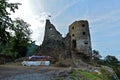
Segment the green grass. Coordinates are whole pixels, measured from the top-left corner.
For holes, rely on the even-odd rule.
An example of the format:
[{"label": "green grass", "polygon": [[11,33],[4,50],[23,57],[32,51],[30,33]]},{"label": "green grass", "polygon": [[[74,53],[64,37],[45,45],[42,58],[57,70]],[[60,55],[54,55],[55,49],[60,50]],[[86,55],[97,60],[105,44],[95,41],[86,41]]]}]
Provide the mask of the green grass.
[{"label": "green grass", "polygon": [[62,78],[58,76],[55,80],[62,80]]},{"label": "green grass", "polygon": [[72,73],[71,71],[70,76],[71,80],[85,80],[81,78],[86,78],[86,80],[111,80],[108,76],[104,75],[107,73],[105,71],[103,75],[102,73],[100,74],[93,72],[84,71],[78,70],[72,70]]},{"label": "green grass", "polygon": [[102,79],[95,75],[95,74],[87,72],[88,71],[80,71],[80,74],[87,77],[88,79],[93,80],[102,80]]}]

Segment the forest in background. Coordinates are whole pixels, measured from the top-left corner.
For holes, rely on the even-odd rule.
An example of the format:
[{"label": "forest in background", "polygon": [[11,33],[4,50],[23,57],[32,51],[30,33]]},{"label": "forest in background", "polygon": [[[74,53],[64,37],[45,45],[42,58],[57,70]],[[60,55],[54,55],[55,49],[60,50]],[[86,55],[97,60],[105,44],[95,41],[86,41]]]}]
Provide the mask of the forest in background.
[{"label": "forest in background", "polygon": [[[1,62],[3,57],[6,58],[11,58],[9,59],[14,60],[18,58],[25,57],[27,55],[28,47],[33,41],[31,40],[30,36],[32,33],[32,32],[29,27],[31,26],[26,22],[23,20],[19,18],[14,19],[14,20],[10,17],[11,13],[15,13],[15,12],[21,4],[19,3],[10,3],[6,0],[0,0],[0,62]],[[120,61],[114,56],[108,55],[103,59],[101,59],[101,56],[99,52],[95,50],[93,50],[94,65],[105,65],[110,67],[114,69],[114,70],[120,79]]]}]

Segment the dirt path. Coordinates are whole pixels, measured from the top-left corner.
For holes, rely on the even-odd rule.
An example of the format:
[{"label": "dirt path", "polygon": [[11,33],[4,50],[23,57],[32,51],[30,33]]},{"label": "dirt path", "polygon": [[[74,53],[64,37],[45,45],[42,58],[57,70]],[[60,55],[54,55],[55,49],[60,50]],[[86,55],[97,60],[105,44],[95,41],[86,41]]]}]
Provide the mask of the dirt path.
[{"label": "dirt path", "polygon": [[45,66],[47,67],[43,66],[35,66],[37,67],[33,66],[29,67],[25,66],[21,66],[20,64],[15,64],[17,63],[13,64],[0,65],[0,80],[55,80],[55,78],[59,72],[61,72],[68,69],[69,68],[64,68],[52,67],[53,66],[49,67]]}]

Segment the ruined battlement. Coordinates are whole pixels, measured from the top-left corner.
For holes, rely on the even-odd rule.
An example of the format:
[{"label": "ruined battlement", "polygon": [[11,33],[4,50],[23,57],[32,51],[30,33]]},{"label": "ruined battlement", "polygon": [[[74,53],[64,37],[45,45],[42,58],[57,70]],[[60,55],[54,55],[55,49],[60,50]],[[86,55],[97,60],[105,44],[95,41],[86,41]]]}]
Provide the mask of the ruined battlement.
[{"label": "ruined battlement", "polygon": [[[74,64],[74,66],[77,61],[77,63],[81,62],[81,55],[85,55],[90,58],[92,53],[91,41],[90,37],[89,24],[87,20],[82,20],[73,22],[69,27],[69,31],[66,37],[64,39],[62,36],[60,33],[61,32],[58,32],[53,24],[51,24],[50,20],[47,19],[46,22],[45,28],[44,39],[42,45],[38,48],[36,53],[42,55],[47,55],[51,56],[57,60],[54,61],[58,61],[62,62],[60,61],[66,62],[64,61],[68,59],[72,60],[68,62],[71,64]],[[79,66],[78,64],[75,66]]]},{"label": "ruined battlement", "polygon": [[48,39],[61,40],[62,39],[62,35],[58,32],[53,24],[51,24],[50,20],[49,21],[47,18],[45,27],[45,31],[44,35],[45,33],[44,37],[44,41],[48,40]]}]

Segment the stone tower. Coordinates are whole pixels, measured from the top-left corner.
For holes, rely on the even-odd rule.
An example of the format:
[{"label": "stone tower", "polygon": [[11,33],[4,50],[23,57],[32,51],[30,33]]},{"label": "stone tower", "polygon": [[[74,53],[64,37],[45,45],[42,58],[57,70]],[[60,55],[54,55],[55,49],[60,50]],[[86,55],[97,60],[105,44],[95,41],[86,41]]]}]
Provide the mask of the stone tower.
[{"label": "stone tower", "polygon": [[36,54],[39,55],[44,55],[51,56],[52,58],[52,62],[55,62],[55,64],[63,64],[68,66],[69,65],[78,67],[82,65],[86,65],[85,61],[86,62],[90,62],[92,52],[91,45],[90,34],[89,30],[89,26],[88,21],[86,21],[82,20],[73,22],[69,27],[69,31],[67,35],[63,38],[61,34],[57,31],[55,27],[50,21],[50,20],[47,19],[46,21],[45,30],[44,39],[42,45],[40,45],[40,47],[36,50]]},{"label": "stone tower", "polygon": [[91,43],[90,34],[88,21],[84,20],[79,20],[81,21],[76,21],[72,23],[69,27],[69,31],[71,39],[70,42],[70,46],[71,50],[78,52],[76,53],[84,54],[88,56],[91,56],[92,51],[91,47]]}]

